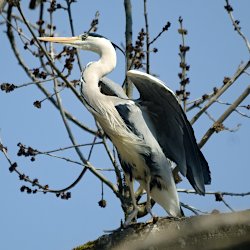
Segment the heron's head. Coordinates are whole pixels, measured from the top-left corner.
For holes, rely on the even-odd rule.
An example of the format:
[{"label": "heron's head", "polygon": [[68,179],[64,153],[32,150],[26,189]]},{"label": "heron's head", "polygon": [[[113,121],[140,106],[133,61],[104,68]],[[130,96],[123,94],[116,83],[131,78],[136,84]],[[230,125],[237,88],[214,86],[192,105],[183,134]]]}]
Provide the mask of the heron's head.
[{"label": "heron's head", "polygon": [[119,47],[112,43],[111,41],[104,37],[95,33],[84,33],[80,35],[75,37],[41,37],[37,38],[41,41],[43,41],[57,43],[63,44],[65,45],[74,47],[78,49],[86,50],[96,52],[94,53],[102,54],[103,50],[111,46],[112,47],[120,49],[122,51]]}]

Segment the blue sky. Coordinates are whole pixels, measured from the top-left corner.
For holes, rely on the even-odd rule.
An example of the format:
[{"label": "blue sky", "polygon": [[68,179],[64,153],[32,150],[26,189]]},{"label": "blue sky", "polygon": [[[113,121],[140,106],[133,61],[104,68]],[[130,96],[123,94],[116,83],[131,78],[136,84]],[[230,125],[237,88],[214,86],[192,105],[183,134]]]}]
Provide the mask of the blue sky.
[{"label": "blue sky", "polygon": [[[118,227],[123,217],[119,202],[108,188],[104,187],[104,196],[107,201],[107,206],[104,210],[97,205],[101,197],[101,183],[89,171],[82,180],[72,191],[72,198],[67,201],[55,198],[53,194],[28,195],[20,192],[21,183],[16,175],[8,172],[8,163],[0,153],[0,187],[2,191],[1,200],[0,219],[1,249],[10,250],[18,248],[29,250],[33,249],[66,250],[102,235],[104,230],[111,230]],[[171,28],[154,44],[160,52],[152,55],[151,70],[173,90],[178,89],[178,78],[179,66],[178,49],[181,38],[177,31],[179,15],[183,17],[185,26],[188,30],[186,42],[191,48],[186,59],[191,66],[189,72],[191,99],[195,99],[205,93],[212,91],[213,87],[221,85],[224,76],[232,76],[242,62],[246,62],[250,57],[242,40],[234,30],[224,7],[224,1],[155,1],[149,0],[148,11],[151,37],[155,36],[167,21],[171,21]],[[17,149],[16,144],[20,142],[41,150],[51,149],[71,145],[59,115],[49,102],[44,102],[41,110],[35,109],[32,104],[36,100],[42,100],[43,96],[36,87],[32,87],[22,88],[8,94],[0,92],[0,135],[4,144],[8,147],[9,155],[13,161],[18,161],[21,170],[33,178],[37,177],[43,183],[49,183],[51,187],[60,188],[70,184],[80,172],[80,167],[50,158],[38,157],[34,163],[16,156]],[[225,131],[214,135],[202,149],[212,171],[212,184],[206,188],[212,191],[245,192],[250,191],[249,176],[249,127],[250,120],[234,114],[224,123],[227,127],[234,128],[241,123],[240,130],[234,133]],[[112,0],[108,1],[94,1],[78,1],[72,8],[77,35],[87,30],[96,10],[100,12],[100,22],[98,32],[119,45],[124,43],[124,29],[125,23],[123,1]],[[0,26],[1,45],[0,54],[1,82],[20,84],[30,81],[17,64],[6,37],[5,26]],[[229,212],[224,205],[215,201],[214,196],[202,196],[181,194],[181,201],[210,213],[214,209]],[[93,119],[72,95],[66,91],[62,95],[64,105],[81,121],[94,128]],[[233,1],[234,15],[238,19],[245,35],[250,38],[249,14],[250,2],[246,0]],[[226,94],[221,97],[222,101],[232,102],[249,84],[249,77],[245,73]],[[144,23],[143,8],[143,1],[133,1],[134,40]],[[54,19],[58,21],[57,35],[69,36],[71,32],[65,13],[60,10]],[[98,146],[94,149],[91,163],[97,167],[109,167],[110,163],[102,150],[102,146]],[[108,77],[119,83],[123,82],[125,72],[124,67],[124,58],[118,53],[118,66]],[[249,197],[239,198],[225,197],[227,202],[236,210],[250,209]],[[198,141],[211,125],[211,121],[205,115],[193,126]],[[73,127],[78,143],[91,142],[94,138]],[[209,112],[217,119],[226,107],[216,104]],[[83,65],[94,59],[98,56],[85,52],[80,52]],[[31,69],[36,67],[37,63],[25,51],[21,50]],[[37,19],[38,12],[30,11],[25,5],[23,9],[27,17],[31,20]],[[156,214],[164,216],[165,214],[160,207],[155,206],[153,210]],[[75,70],[70,79],[79,79],[80,72]],[[192,188],[186,181],[179,185],[180,188]],[[75,158],[74,152],[70,151],[67,155]],[[114,181],[114,175],[110,172],[109,178]],[[250,104],[249,96],[244,103]],[[83,153],[87,155],[88,149],[83,149]],[[191,118],[194,113],[190,113],[187,117]]]}]

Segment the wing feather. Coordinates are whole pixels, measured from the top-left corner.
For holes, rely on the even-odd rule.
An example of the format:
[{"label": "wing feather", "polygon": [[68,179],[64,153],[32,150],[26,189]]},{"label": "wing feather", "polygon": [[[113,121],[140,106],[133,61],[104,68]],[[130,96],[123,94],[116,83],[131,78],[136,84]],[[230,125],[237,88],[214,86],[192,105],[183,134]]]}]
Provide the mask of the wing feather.
[{"label": "wing feather", "polygon": [[167,157],[176,163],[181,173],[186,176],[190,183],[199,194],[204,194],[205,190],[204,184],[210,184],[211,180],[209,167],[205,158],[199,148],[196,141],[193,129],[180,105],[177,100],[175,94],[158,79],[150,75],[134,70],[129,70],[127,75],[132,81],[140,93],[140,98],[138,102],[142,110],[150,119],[145,119],[149,127],[155,127],[152,131]]},{"label": "wing feather", "polygon": [[124,91],[122,87],[108,78],[107,77],[103,77],[99,82],[100,88],[102,93],[106,95],[112,96],[116,96],[122,99],[128,99],[128,98]]}]

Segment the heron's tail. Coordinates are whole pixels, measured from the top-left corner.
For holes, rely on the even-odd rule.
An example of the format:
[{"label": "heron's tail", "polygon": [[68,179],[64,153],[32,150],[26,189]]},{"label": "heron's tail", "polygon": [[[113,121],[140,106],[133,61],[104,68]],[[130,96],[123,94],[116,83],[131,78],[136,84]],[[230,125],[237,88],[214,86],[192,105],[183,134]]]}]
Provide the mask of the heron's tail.
[{"label": "heron's tail", "polygon": [[174,181],[170,185],[164,186],[159,184],[151,186],[150,195],[152,198],[154,200],[165,209],[167,213],[171,216],[176,217],[182,217],[183,215],[183,213],[181,209],[179,199]]}]

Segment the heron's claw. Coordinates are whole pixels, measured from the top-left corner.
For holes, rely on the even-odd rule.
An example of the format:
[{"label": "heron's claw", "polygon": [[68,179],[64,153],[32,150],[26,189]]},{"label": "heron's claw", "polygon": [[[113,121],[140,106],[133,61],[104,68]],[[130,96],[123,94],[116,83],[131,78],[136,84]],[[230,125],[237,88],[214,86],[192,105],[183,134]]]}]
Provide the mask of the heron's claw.
[{"label": "heron's claw", "polygon": [[123,225],[125,229],[127,227],[131,224],[131,223],[133,219],[137,219],[137,215],[139,210],[140,209],[136,206],[133,210],[128,216],[126,220]]}]

